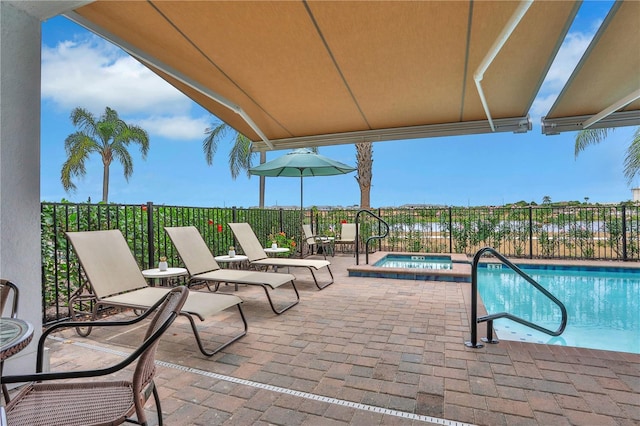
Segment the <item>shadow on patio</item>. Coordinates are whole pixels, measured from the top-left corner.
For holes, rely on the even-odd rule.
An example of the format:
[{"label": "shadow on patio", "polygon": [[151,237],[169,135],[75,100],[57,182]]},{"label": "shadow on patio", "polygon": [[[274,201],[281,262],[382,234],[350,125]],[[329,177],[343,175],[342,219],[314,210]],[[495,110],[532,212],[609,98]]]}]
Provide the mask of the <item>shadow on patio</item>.
[{"label": "shadow on patio", "polygon": [[[250,327],[247,336],[209,359],[198,352],[187,320],[180,317],[161,341],[157,357],[159,362],[157,379],[166,425],[323,424],[449,424],[630,425],[640,423],[640,355],[503,341],[480,349],[469,349],[462,343],[469,338],[468,304],[470,284],[348,277],[346,268],[354,263],[352,255],[331,257],[336,283],[319,292],[307,271],[293,268],[301,298],[300,304],[280,316],[274,315],[259,288],[241,286],[237,294],[245,300],[243,307]],[[143,327],[108,335],[95,332],[87,339],[68,332],[49,343],[52,369],[61,370],[107,363],[122,356],[142,334]],[[213,339],[223,331],[217,322],[198,323],[205,339]],[[233,292],[233,286],[222,286],[220,291]],[[147,409],[152,419],[155,409]]]}]

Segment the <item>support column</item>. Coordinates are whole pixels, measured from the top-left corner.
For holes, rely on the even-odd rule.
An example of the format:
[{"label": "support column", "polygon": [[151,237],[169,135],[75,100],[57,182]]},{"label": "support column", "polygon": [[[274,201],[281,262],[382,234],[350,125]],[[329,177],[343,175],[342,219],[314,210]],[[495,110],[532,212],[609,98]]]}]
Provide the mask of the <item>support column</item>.
[{"label": "support column", "polygon": [[0,276],[13,282],[19,287],[20,296],[18,309],[19,317],[32,323],[35,331],[32,343],[25,349],[5,362],[4,374],[12,374],[35,371],[35,360],[36,342],[41,334],[42,320],[40,225],[40,86],[41,64],[41,21],[16,8],[11,4],[1,0],[0,5],[0,233]]}]

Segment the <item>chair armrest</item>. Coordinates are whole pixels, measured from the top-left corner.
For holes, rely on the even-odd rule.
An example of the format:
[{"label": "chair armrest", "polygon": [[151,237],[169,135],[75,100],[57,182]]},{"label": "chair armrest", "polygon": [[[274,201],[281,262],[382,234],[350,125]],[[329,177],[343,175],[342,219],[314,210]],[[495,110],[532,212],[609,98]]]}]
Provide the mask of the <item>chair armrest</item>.
[{"label": "chair armrest", "polygon": [[[52,373],[45,373],[39,372],[31,374],[7,376],[1,376],[1,383],[19,383],[26,382],[55,380],[75,378],[97,377],[111,374],[124,368],[133,362],[169,328],[178,314],[172,312],[164,321],[162,325],[150,336],[133,352],[122,361],[106,368],[91,370],[83,370]],[[99,325],[103,325],[107,323],[95,322]],[[81,324],[87,324],[82,321]],[[122,324],[127,322],[118,322]],[[154,305],[153,310],[157,307]]]},{"label": "chair armrest", "polygon": [[42,362],[44,351],[44,347],[47,337],[53,332],[68,328],[81,327],[99,327],[122,326],[127,326],[132,325],[144,320],[156,310],[164,300],[166,298],[163,297],[141,315],[131,320],[117,321],[66,321],[55,324],[45,330],[40,337],[38,342],[36,370],[39,373],[42,369]]}]

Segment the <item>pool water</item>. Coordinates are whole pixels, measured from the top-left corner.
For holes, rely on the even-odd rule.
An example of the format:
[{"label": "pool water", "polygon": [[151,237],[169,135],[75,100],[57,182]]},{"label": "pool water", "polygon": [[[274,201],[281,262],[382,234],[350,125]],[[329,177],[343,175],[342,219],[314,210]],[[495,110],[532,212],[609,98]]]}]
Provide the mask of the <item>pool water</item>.
[{"label": "pool water", "polygon": [[[565,305],[568,315],[567,327],[561,336],[555,337],[547,335],[510,320],[502,319],[494,321],[494,328],[499,339],[524,341],[640,354],[640,270],[628,268],[609,268],[605,270],[564,267],[533,267],[529,265],[517,265],[521,269],[549,291]],[[561,319],[560,309],[532,286],[505,265],[482,265],[478,270],[478,291],[488,313],[508,312],[554,331],[559,327]]]},{"label": "pool water", "polygon": [[449,270],[453,269],[451,257],[442,256],[408,255],[387,255],[374,264],[375,267],[398,268],[420,269],[439,270]]}]

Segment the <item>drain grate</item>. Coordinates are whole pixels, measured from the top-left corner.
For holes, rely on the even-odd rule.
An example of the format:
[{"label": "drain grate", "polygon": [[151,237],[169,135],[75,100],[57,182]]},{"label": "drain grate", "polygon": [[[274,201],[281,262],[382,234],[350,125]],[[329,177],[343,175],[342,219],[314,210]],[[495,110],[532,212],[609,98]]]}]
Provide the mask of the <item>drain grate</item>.
[{"label": "drain grate", "polygon": [[[444,401],[442,396],[423,393],[419,393],[417,397],[418,412],[433,414],[428,415],[404,412],[395,410],[333,398],[315,394],[280,387],[224,375],[203,370],[162,361],[156,361],[157,365],[194,374],[274,392],[327,403],[365,411],[369,411],[391,416],[440,425],[453,426],[473,426],[469,424],[440,418],[436,414],[442,415]],[[104,347],[96,346],[81,342],[71,341],[73,345],[110,354],[126,357],[129,353]],[[69,339],[49,336],[49,339],[69,343]]]}]

